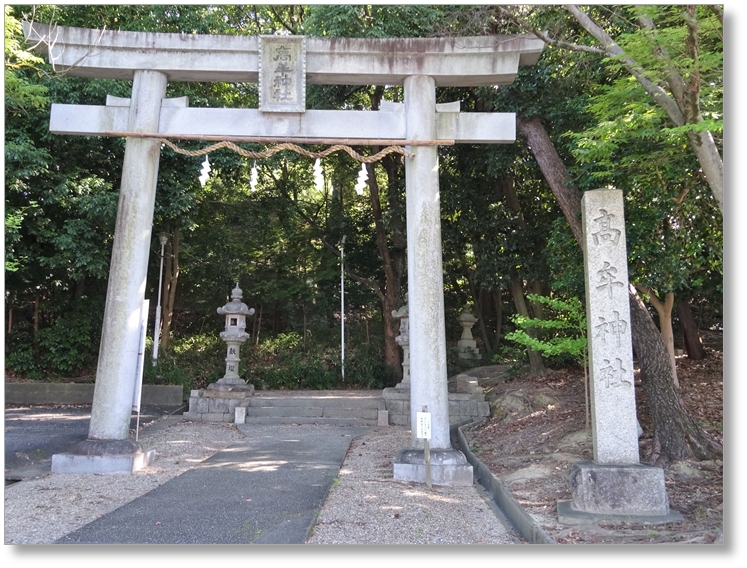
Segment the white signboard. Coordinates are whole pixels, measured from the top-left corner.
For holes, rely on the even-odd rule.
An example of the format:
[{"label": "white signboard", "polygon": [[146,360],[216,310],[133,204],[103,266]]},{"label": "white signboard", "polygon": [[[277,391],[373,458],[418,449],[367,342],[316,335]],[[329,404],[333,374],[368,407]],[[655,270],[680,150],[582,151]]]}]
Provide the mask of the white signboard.
[{"label": "white signboard", "polygon": [[431,440],[431,413],[427,412],[417,412],[416,415],[417,426],[416,435],[418,439],[422,439]]},{"label": "white signboard", "polygon": [[149,307],[149,300],[145,299],[141,309],[141,315],[140,338],[136,371],[135,384],[133,395],[132,410],[138,412],[140,411],[140,406],[142,386],[144,358],[145,352],[145,345],[147,322]]}]

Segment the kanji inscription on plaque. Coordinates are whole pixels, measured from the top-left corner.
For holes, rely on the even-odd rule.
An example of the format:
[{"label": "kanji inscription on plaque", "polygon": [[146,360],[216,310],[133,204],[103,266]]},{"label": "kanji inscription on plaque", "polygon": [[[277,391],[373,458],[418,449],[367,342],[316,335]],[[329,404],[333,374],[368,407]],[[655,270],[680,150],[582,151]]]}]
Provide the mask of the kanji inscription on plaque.
[{"label": "kanji inscription on plaque", "polygon": [[260,36],[259,43],[259,110],[263,112],[305,112],[305,36]]}]

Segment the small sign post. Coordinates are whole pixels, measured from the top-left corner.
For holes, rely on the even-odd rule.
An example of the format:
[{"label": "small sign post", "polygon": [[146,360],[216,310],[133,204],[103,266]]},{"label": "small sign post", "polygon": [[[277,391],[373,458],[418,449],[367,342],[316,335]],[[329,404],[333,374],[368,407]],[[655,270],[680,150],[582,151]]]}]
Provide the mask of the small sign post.
[{"label": "small sign post", "polygon": [[424,406],[422,412],[417,412],[416,414],[417,426],[416,435],[418,439],[424,439],[424,452],[426,471],[426,484],[429,489],[432,485],[430,451],[429,442],[431,438],[431,415],[427,410],[427,406]]}]

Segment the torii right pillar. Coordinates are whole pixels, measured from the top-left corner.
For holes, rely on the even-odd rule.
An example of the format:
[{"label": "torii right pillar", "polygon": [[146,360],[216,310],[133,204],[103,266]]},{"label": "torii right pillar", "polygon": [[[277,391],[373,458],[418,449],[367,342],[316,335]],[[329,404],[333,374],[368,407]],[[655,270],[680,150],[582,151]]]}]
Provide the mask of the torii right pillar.
[{"label": "torii right pillar", "polygon": [[[394,459],[394,478],[407,481],[426,482],[426,470],[424,441],[416,437],[417,412],[425,411],[431,414],[430,465],[432,483],[443,485],[473,485],[473,469],[462,452],[452,448],[450,440],[445,330],[440,212],[438,146],[411,146],[407,148],[415,155],[406,159],[406,196],[408,259],[408,284],[410,327],[410,423],[412,427],[411,448],[400,451]],[[409,76],[404,81],[404,92],[407,138],[411,140],[436,140],[436,99],[434,78],[427,76]]]}]

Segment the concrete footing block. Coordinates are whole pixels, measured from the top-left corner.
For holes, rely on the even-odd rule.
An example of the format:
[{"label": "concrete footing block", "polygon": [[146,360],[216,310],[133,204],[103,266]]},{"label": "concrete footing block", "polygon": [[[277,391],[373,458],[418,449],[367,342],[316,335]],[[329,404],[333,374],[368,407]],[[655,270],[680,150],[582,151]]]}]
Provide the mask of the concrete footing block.
[{"label": "concrete footing block", "polygon": [[603,465],[588,461],[573,463],[570,474],[572,500],[558,503],[559,522],[574,524],[592,519],[599,520],[603,519],[661,523],[674,521],[682,518],[680,514],[669,510],[664,474],[661,468],[641,464],[627,465]]},{"label": "concrete footing block", "polygon": [[[435,449],[430,451],[431,469],[431,482],[436,485],[457,486],[473,486],[473,469],[462,452],[454,449]],[[404,449],[399,452],[394,460],[394,479],[426,483],[426,467],[424,450],[412,449]]]},{"label": "concrete footing block", "polygon": [[67,453],[53,455],[51,469],[52,473],[69,474],[131,474],[152,463],[155,455],[155,449],[131,454],[109,455],[82,455]]},{"label": "concrete footing block", "polygon": [[378,421],[377,425],[380,426],[388,426],[389,424],[389,415],[388,411],[384,410],[379,410],[378,413]]}]

